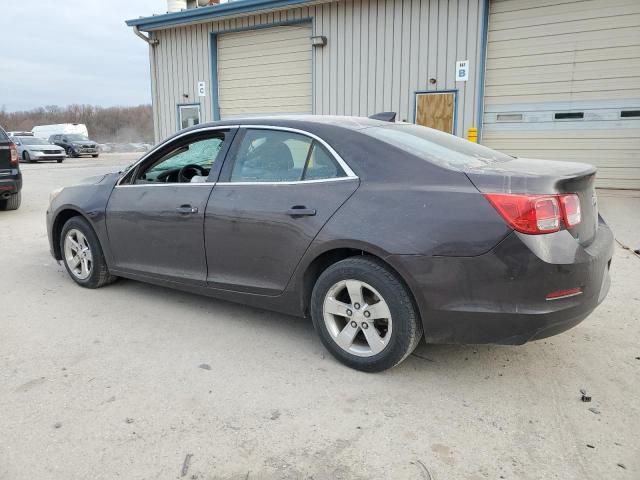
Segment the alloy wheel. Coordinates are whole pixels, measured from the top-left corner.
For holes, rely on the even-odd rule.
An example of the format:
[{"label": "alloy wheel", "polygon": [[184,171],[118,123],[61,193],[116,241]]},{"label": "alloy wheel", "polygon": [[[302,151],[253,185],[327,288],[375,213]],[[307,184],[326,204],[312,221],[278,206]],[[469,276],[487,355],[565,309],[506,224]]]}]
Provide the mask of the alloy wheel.
[{"label": "alloy wheel", "polygon": [[66,264],[73,275],[80,280],[86,280],[91,274],[93,263],[93,259],[91,250],[87,239],[83,233],[76,229],[70,229],[65,236],[64,245],[64,251]]},{"label": "alloy wheel", "polygon": [[361,357],[370,357],[378,354],[386,348],[391,338],[392,332],[392,319],[390,310],[387,303],[379,292],[365,282],[350,279],[341,281],[335,284],[328,290],[323,303],[323,315],[326,328],[336,344],[349,353]]}]

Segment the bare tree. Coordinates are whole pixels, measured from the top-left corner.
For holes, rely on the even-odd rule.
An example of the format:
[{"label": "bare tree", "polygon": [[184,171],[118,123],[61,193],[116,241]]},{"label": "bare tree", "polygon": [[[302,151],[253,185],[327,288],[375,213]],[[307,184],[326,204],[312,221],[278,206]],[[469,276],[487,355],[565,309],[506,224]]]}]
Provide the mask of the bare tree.
[{"label": "bare tree", "polygon": [[112,142],[117,143],[146,142],[151,143],[153,139],[152,109],[150,105],[143,105],[127,107],[106,107],[74,104],[64,107],[49,105],[27,111],[7,112],[3,105],[0,109],[0,125],[7,130],[24,131],[29,131],[36,125],[67,123],[82,123],[86,125],[92,139],[102,143]]}]

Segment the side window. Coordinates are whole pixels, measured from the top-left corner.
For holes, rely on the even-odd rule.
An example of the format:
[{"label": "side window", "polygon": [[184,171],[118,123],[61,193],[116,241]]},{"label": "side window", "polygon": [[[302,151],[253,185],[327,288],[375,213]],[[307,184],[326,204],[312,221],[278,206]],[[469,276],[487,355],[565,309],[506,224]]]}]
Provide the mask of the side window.
[{"label": "side window", "polygon": [[149,165],[144,166],[137,172],[134,184],[179,183],[193,183],[205,181],[214,165],[219,160],[219,156],[224,140],[224,133],[218,133],[215,137],[203,139],[180,145],[164,155],[159,159]]},{"label": "side window", "polygon": [[332,178],[344,175],[327,152],[312,139],[304,135],[285,131],[262,129],[249,129],[245,133],[237,152],[230,181],[235,182],[288,182],[312,179],[309,174],[315,175],[315,179],[326,178]]},{"label": "side window", "polygon": [[304,178],[306,180],[312,180],[327,179],[345,177],[345,173],[335,160],[327,151],[324,147],[317,142],[314,142]]}]

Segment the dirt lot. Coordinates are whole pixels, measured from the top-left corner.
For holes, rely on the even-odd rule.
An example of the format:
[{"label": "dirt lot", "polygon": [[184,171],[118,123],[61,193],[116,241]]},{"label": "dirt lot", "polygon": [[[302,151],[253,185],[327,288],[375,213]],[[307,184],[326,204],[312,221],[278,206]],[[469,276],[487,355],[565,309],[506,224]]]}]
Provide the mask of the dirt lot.
[{"label": "dirt lot", "polygon": [[[421,346],[402,366],[382,374],[368,375],[344,368],[325,352],[307,321],[125,280],[98,291],[79,289],[49,255],[44,220],[49,192],[56,187],[127,164],[132,156],[104,155],[97,159],[71,159],[62,164],[24,165],[23,207],[15,212],[0,212],[0,285],[2,313],[0,317],[0,479],[299,479],[639,479],[640,473],[640,258],[618,246],[614,257],[612,290],[606,302],[581,325],[557,337],[520,347],[468,346]],[[603,210],[631,242],[640,238],[640,198],[604,192],[600,196]],[[591,403],[580,402],[581,387],[594,397]]]}]

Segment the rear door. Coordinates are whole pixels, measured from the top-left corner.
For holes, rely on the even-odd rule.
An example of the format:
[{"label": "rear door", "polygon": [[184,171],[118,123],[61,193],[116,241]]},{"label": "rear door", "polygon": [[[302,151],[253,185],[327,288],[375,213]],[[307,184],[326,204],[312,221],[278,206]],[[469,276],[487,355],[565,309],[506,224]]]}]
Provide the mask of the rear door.
[{"label": "rear door", "polygon": [[235,139],[221,177],[212,194],[205,215],[205,238],[208,269],[207,280],[211,287],[276,296],[284,290],[298,263],[314,238],[332,215],[357,189],[359,180],[339,156],[322,140],[306,133],[289,129],[252,127],[241,128]]}]

